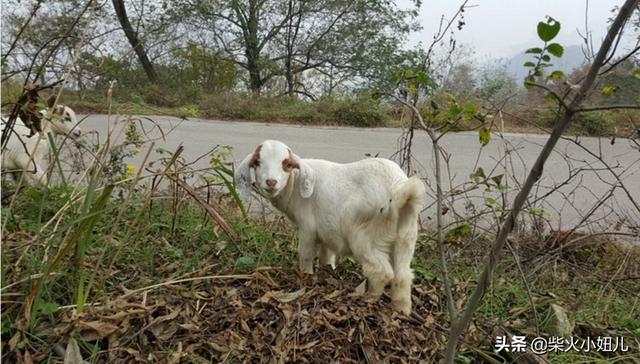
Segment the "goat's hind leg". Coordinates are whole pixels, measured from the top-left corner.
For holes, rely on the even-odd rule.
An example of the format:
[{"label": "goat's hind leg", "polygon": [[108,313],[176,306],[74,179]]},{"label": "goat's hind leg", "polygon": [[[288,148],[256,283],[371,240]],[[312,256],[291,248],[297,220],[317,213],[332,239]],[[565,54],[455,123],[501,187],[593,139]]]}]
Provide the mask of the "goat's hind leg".
[{"label": "goat's hind leg", "polygon": [[411,314],[411,289],[413,277],[413,273],[410,266],[415,247],[417,236],[411,236],[399,240],[394,247],[394,258],[393,262],[394,278],[392,283],[391,292],[392,304],[394,309],[407,315]]},{"label": "goat's hind leg", "polygon": [[24,172],[22,172],[24,178],[27,185],[31,186],[38,187],[44,186],[46,178],[46,175],[40,170],[39,169],[36,173],[28,172],[30,171]]},{"label": "goat's hind leg", "polygon": [[23,184],[30,186],[40,187],[45,185],[46,179],[46,175],[40,165],[35,163],[28,157],[18,159],[15,163],[18,168],[16,168],[16,176],[18,177],[17,182],[20,178],[24,179]]},{"label": "goat's hind leg", "polygon": [[376,245],[366,240],[359,240],[352,243],[352,252],[357,261],[362,264],[363,272],[368,281],[367,295],[373,299],[378,299],[382,294],[386,285],[394,278],[394,272],[390,262],[389,254],[376,248]]}]

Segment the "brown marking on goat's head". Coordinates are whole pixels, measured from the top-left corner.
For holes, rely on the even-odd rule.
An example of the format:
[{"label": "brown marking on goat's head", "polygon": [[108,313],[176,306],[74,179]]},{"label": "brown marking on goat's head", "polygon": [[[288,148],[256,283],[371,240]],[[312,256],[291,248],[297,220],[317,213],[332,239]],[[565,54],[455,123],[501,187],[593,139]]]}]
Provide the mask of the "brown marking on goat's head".
[{"label": "brown marking on goat's head", "polygon": [[50,109],[51,108],[55,105],[57,98],[56,94],[52,95],[47,99],[47,105]]},{"label": "brown marking on goat's head", "polygon": [[30,84],[25,87],[26,95],[24,103],[19,112],[19,116],[25,124],[31,131],[28,137],[34,136],[36,132],[42,132],[42,114],[38,110],[37,104],[39,99],[38,90],[39,86]]},{"label": "brown marking on goat's head", "polygon": [[30,137],[38,133],[43,132],[42,125],[42,115],[39,111],[25,107],[20,110],[19,115],[20,118],[24,123],[30,130],[30,134],[27,136]]},{"label": "brown marking on goat's head", "polygon": [[282,169],[286,172],[291,172],[291,170],[295,169],[299,169],[299,165],[296,161],[290,149],[288,151],[289,153],[289,157],[283,160],[282,163]]},{"label": "brown marking on goat's head", "polygon": [[259,166],[260,162],[259,163],[260,157],[260,153],[262,146],[262,144],[259,144],[253,154],[251,159],[249,165],[251,168],[255,168],[255,167]]}]

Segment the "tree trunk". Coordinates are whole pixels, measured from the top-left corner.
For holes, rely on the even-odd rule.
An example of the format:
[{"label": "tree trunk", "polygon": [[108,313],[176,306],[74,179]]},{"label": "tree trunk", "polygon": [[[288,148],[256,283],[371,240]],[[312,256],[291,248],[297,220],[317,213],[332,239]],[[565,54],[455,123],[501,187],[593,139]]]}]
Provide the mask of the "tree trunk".
[{"label": "tree trunk", "polygon": [[256,50],[251,48],[252,47],[247,46],[246,52],[247,62],[247,67],[249,74],[249,86],[252,93],[259,95],[262,87],[262,79],[260,74],[259,59],[259,54]]},{"label": "tree trunk", "polygon": [[[244,31],[245,43],[245,54],[247,58],[247,68],[249,73],[250,89],[254,94],[259,94],[263,85],[263,80],[261,76],[260,53],[260,44],[258,32],[259,30],[259,11],[260,4],[254,0],[249,0],[249,6],[248,13],[246,17],[246,31]],[[238,8],[235,10],[240,14],[240,9]]]},{"label": "tree trunk", "polygon": [[138,38],[138,34],[133,28],[128,18],[123,0],[112,0],[112,1],[117,17],[128,40],[136,54],[150,82],[157,83],[157,75],[151,62],[142,44]]},{"label": "tree trunk", "polygon": [[288,11],[287,15],[289,19],[287,32],[286,39],[286,46],[287,48],[285,62],[285,75],[287,86],[286,94],[290,97],[294,97],[294,82],[292,66],[293,60],[293,45],[294,41],[293,28],[293,21],[292,17],[293,11],[293,0],[289,0],[288,7]]}]

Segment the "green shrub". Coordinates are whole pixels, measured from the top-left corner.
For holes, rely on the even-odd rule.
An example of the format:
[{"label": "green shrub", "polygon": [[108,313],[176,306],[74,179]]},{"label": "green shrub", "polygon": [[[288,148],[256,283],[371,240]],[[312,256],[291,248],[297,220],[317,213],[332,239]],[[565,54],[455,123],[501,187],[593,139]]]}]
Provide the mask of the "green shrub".
[{"label": "green shrub", "polygon": [[[612,135],[615,131],[615,126],[616,122],[611,112],[587,112],[575,114],[569,132],[571,134],[590,136],[603,136]],[[523,117],[529,117],[539,125],[546,128],[552,128],[555,124],[559,116],[556,109],[546,109],[530,111]]]},{"label": "green shrub", "polygon": [[16,102],[22,94],[22,85],[17,83],[11,82],[5,81],[7,82],[2,82],[1,87],[1,100],[2,104]]},{"label": "green shrub", "polygon": [[582,113],[577,115],[573,123],[574,128],[578,133],[591,136],[604,136],[612,134],[615,128],[614,121],[610,114],[599,112],[589,112],[587,113]]},{"label": "green shrub", "polygon": [[540,121],[540,125],[547,128],[553,128],[557,122],[560,115],[557,110],[547,109],[543,109],[545,110],[534,112],[534,120],[536,119]]},{"label": "green shrub", "polygon": [[225,93],[216,95],[207,95],[201,99],[200,107],[203,117],[249,120],[275,121],[358,126],[382,126],[389,118],[384,109],[374,101],[365,97],[352,99],[343,99],[325,98],[318,101],[310,101],[287,97],[279,97],[257,96],[248,94]]},{"label": "green shrub", "polygon": [[331,114],[333,123],[342,125],[361,126],[381,126],[387,121],[388,117],[386,113],[376,101],[363,97],[362,98],[343,100],[334,100],[331,106]]},{"label": "green shrub", "polygon": [[142,91],[142,97],[146,103],[158,106],[169,107],[175,107],[179,105],[178,101],[175,95],[175,93],[171,93],[166,89],[158,85],[151,84],[145,87]]}]

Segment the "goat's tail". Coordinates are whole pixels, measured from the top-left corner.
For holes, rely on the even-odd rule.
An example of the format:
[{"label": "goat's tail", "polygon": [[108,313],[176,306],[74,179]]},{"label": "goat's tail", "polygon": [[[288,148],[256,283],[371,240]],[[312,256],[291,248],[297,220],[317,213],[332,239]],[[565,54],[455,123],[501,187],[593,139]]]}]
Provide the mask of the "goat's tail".
[{"label": "goat's tail", "polygon": [[392,301],[395,308],[400,311],[408,315],[411,311],[411,288],[413,276],[412,270],[410,266],[414,251],[418,233],[418,216],[421,210],[424,198],[426,193],[424,184],[419,177],[414,176],[396,186],[392,193],[392,198],[391,207],[397,215],[397,223],[396,240],[393,249],[393,264],[394,278],[392,284]]},{"label": "goat's tail", "polygon": [[419,212],[421,211],[426,191],[424,184],[418,176],[414,176],[402,182],[395,187],[392,194],[391,208],[398,213],[398,232],[401,233],[406,230],[406,227],[402,225],[416,223]]}]

